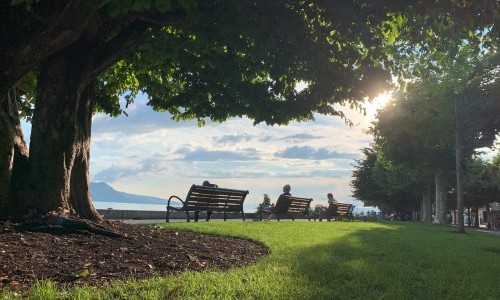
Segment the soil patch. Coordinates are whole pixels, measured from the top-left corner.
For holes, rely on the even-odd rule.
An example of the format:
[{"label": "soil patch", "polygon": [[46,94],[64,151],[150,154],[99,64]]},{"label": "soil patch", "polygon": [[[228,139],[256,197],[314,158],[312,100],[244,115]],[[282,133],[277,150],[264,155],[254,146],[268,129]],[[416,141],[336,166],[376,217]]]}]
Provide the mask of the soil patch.
[{"label": "soil patch", "polygon": [[116,237],[83,230],[71,233],[39,232],[24,228],[21,224],[6,222],[0,224],[0,289],[7,287],[17,290],[27,290],[38,280],[49,279],[59,285],[68,285],[87,284],[93,286],[99,286],[118,279],[122,280],[130,278],[141,279],[157,276],[171,275],[186,270],[196,270],[215,269],[226,270],[232,267],[241,267],[255,262],[268,253],[269,249],[261,243],[249,240],[159,228],[126,224],[119,222],[109,222],[99,223],[100,228],[116,233]]}]

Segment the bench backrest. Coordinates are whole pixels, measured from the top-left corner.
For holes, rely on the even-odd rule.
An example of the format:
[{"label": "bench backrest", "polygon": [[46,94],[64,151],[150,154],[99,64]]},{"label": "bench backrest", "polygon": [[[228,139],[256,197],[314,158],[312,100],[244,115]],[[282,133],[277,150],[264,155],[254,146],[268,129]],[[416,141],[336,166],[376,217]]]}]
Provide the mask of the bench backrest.
[{"label": "bench backrest", "polygon": [[198,185],[192,185],[186,197],[185,208],[190,211],[195,210],[224,211],[243,212],[243,203],[246,197],[249,192],[244,190],[239,190],[215,187],[202,186]]},{"label": "bench backrest", "polygon": [[278,214],[293,213],[307,213],[309,209],[310,204],[313,199],[311,198],[305,198],[289,196],[284,195],[280,195],[280,196],[276,202],[274,209],[274,213]]},{"label": "bench backrest", "polygon": [[348,216],[351,212],[352,214],[352,209],[355,207],[351,204],[341,203],[337,203],[335,204],[336,208],[336,214],[340,216]]}]

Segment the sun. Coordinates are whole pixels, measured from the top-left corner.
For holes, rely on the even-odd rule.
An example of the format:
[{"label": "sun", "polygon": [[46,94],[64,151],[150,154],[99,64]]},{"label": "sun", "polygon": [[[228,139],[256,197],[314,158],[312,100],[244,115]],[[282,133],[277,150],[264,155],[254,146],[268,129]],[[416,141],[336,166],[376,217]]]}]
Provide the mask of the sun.
[{"label": "sun", "polygon": [[386,106],[386,104],[392,100],[392,92],[385,92],[381,93],[377,96],[371,102],[365,101],[362,106],[366,109],[366,116],[370,119],[374,119],[378,109],[380,109]]}]

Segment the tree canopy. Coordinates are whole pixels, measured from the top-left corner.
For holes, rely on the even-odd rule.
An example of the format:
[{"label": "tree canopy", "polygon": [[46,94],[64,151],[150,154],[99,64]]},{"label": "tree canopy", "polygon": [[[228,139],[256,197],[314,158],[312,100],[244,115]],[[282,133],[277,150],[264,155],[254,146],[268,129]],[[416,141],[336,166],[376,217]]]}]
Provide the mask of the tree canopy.
[{"label": "tree canopy", "polygon": [[[257,123],[284,124],[293,119],[301,120],[312,119],[314,112],[343,116],[331,106],[340,102],[356,105],[366,97],[374,97],[381,88],[388,85],[390,60],[383,49],[386,39],[381,30],[381,21],[385,20],[387,7],[362,1],[340,3],[340,8],[329,3],[294,1],[74,1],[24,1],[2,2],[2,29],[7,42],[1,44],[2,81],[2,132],[2,150],[7,154],[0,164],[6,177],[1,179],[0,192],[4,215],[20,215],[32,210],[42,214],[54,210],[69,211],[85,217],[96,218],[88,194],[88,164],[92,111],[99,110],[114,115],[123,112],[117,101],[123,94],[130,104],[138,92],[145,92],[150,99],[149,103],[155,110],[171,112],[176,119],[196,118],[223,121],[229,117],[247,115]],[[23,107],[27,115],[33,110],[29,156],[19,124],[18,107]],[[307,86],[302,90],[295,89],[300,82]],[[13,197],[22,200],[14,204]]]},{"label": "tree canopy", "polygon": [[[390,84],[390,72],[401,74],[405,69],[405,60],[391,52],[386,46],[392,43],[403,48],[422,37],[425,44],[417,44],[421,51],[431,46],[434,33],[452,31],[464,36],[480,36],[482,45],[486,45],[499,35],[494,23],[499,7],[490,1],[376,1],[309,1],[301,0],[279,1],[218,1],[173,0],[167,1],[107,0],[56,0],[50,1],[14,0],[0,2],[0,64],[2,68],[0,75],[0,202],[3,218],[33,214],[43,214],[54,210],[63,211],[94,219],[99,218],[90,201],[88,177],[89,152],[92,113],[97,110],[116,115],[124,112],[118,101],[124,94],[128,105],[140,91],[146,93],[152,108],[159,111],[168,111],[178,120],[193,118],[223,121],[232,116],[248,116],[257,123],[286,124],[291,120],[310,120],[315,113],[344,116],[331,105],[338,103],[358,106],[362,100],[376,95]],[[33,118],[29,152],[18,119],[25,116]],[[305,88],[298,91],[297,84],[303,84]],[[398,38],[408,43],[394,43]],[[477,32],[488,27],[487,33]]]}]

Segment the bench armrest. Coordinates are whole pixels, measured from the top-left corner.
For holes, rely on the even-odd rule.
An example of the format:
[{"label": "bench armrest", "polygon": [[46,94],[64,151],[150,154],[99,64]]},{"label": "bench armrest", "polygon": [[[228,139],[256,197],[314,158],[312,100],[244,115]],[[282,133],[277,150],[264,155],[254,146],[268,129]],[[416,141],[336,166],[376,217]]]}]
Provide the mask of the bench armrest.
[{"label": "bench armrest", "polygon": [[185,206],[185,202],[180,198],[177,196],[173,195],[169,197],[167,205],[167,208],[170,207],[170,203],[173,197],[174,198],[178,200],[182,203],[183,207]]}]

